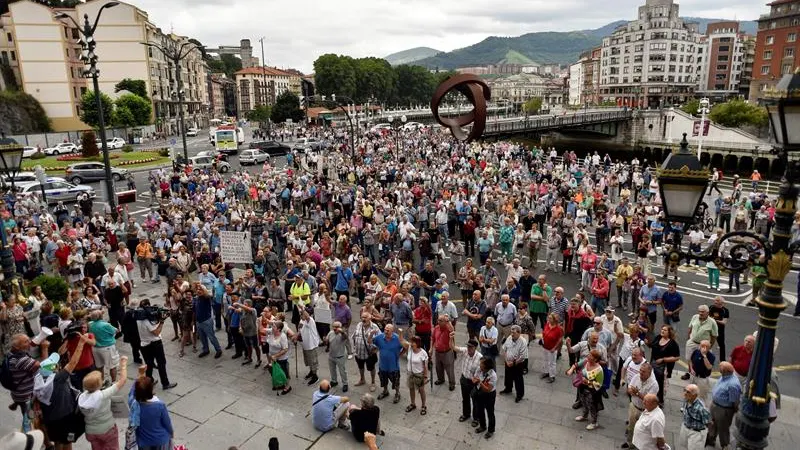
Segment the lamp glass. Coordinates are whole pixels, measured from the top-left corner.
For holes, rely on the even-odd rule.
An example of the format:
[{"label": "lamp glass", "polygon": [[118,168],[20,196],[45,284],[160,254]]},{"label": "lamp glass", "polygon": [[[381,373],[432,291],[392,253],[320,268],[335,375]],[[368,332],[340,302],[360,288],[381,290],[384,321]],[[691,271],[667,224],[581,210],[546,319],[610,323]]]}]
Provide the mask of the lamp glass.
[{"label": "lamp glass", "polygon": [[705,185],[687,184],[677,182],[677,180],[659,180],[661,186],[662,204],[664,207],[667,217],[682,218],[687,221],[695,216],[697,209],[703,198],[706,187]]},{"label": "lamp glass", "polygon": [[24,148],[22,146],[18,147],[10,147],[4,148],[0,151],[3,167],[0,167],[0,169],[8,173],[14,173],[20,170],[23,157]]},{"label": "lamp glass", "polygon": [[777,144],[781,145],[785,145],[783,134],[783,124],[781,120],[781,116],[780,111],[778,105],[772,105],[768,107],[769,118],[772,127],[773,135],[774,139]]},{"label": "lamp glass", "polygon": [[787,142],[783,144],[796,145],[800,144],[800,119],[800,103],[793,104],[784,106],[784,116],[786,124],[790,124],[787,127]]}]

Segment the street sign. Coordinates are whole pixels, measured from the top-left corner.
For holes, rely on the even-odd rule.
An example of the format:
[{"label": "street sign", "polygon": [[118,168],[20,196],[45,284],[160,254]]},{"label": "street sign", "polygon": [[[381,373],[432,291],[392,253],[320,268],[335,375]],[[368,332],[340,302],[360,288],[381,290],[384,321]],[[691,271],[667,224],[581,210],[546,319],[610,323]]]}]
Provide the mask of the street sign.
[{"label": "street sign", "polygon": [[177,144],[177,140],[175,138],[171,138],[170,141],[170,145],[172,145],[173,146]]}]

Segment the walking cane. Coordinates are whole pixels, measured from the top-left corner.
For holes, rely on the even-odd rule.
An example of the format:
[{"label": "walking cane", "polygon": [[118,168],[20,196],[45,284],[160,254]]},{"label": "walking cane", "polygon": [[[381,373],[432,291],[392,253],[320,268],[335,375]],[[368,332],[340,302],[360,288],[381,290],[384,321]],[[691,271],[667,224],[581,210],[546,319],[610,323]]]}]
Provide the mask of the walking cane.
[{"label": "walking cane", "polygon": [[299,375],[298,374],[298,357],[297,342],[294,343],[295,351],[295,375],[296,379]]}]

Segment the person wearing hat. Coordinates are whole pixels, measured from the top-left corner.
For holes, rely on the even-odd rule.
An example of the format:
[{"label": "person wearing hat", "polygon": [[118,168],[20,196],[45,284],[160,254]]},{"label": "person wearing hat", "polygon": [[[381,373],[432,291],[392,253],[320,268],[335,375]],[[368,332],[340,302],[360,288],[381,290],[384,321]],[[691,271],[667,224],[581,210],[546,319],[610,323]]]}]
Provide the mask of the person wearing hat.
[{"label": "person wearing hat", "polygon": [[451,333],[450,338],[451,349],[461,358],[459,365],[460,382],[462,402],[462,413],[459,418],[459,422],[463,422],[472,418],[472,425],[477,427],[478,423],[477,413],[475,406],[472,402],[472,392],[476,386],[473,379],[480,370],[480,361],[483,356],[477,349],[478,343],[475,339],[471,339],[466,343],[466,347],[459,347],[455,345],[455,333]]},{"label": "person wearing hat", "polygon": [[0,449],[5,450],[37,450],[42,448],[44,443],[44,433],[40,430],[33,430],[26,433],[18,432],[13,432],[6,435],[0,439]]}]

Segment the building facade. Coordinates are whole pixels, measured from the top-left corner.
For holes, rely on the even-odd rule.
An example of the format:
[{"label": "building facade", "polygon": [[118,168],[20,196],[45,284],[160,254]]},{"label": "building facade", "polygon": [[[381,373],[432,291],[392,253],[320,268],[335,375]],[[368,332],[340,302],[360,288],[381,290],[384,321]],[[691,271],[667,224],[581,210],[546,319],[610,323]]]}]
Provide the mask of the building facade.
[{"label": "building facade", "polygon": [[739,29],[739,22],[733,21],[722,21],[708,24],[705,36],[701,37],[701,41],[697,48],[696,69],[698,84],[695,95],[723,101],[728,98],[739,96],[740,88],[743,79],[747,38]]},{"label": "building facade", "polygon": [[213,74],[209,76],[209,109],[212,113],[214,118],[221,119],[228,117],[237,117],[236,84],[233,80],[227,78],[225,74]]},{"label": "building facade", "polygon": [[600,60],[600,101],[615,101],[619,105],[645,108],[666,106],[681,103],[692,97],[696,86],[696,53],[700,35],[697,24],[684,22],[679,15],[679,5],[672,0],[646,0],[645,4],[639,7],[637,19],[619,27],[610,36],[603,39],[602,52]]},{"label": "building facade", "polygon": [[750,101],[758,101],[763,98],[764,91],[773,89],[782,76],[793,72],[800,64],[798,38],[800,31],[800,0],[776,0],[767,5],[771,8],[769,14],[763,15],[758,19],[758,32],[756,38],[752,80],[750,84]]},{"label": "building facade", "polygon": [[583,92],[583,80],[584,76],[583,71],[583,64],[581,60],[569,66],[568,93],[568,104],[571,106],[579,106],[582,104]]},{"label": "building facade", "polygon": [[243,68],[257,67],[260,65],[259,58],[253,56],[253,48],[249,39],[242,39],[239,46],[220,46],[216,48],[207,48],[206,52],[213,57],[219,58],[223,55],[233,55],[239,57]]},{"label": "building facade", "polygon": [[302,93],[301,86],[301,77],[297,73],[289,72],[270,67],[254,67],[241,70],[235,73],[235,81],[238,93],[238,110],[240,114],[245,114],[260,105],[274,105],[276,98],[288,90],[300,97]]},{"label": "building facade", "polygon": [[[82,78],[83,64],[80,60],[81,48],[79,31],[70,20],[55,20],[54,12],[64,12],[81,24],[85,13],[91,19],[95,18],[99,9],[110,0],[95,0],[69,8],[52,9],[31,1],[20,1],[9,4],[9,12],[0,17],[4,37],[0,42],[0,59],[7,60],[18,86],[40,102],[51,120],[55,131],[80,130],[90,128],[80,120],[80,104],[83,93],[92,88],[90,79]],[[124,79],[144,80],[152,103],[154,120],[168,131],[176,131],[178,91],[174,68],[159,51],[141,44],[147,42],[165,46],[183,44],[188,38],[164,33],[148,19],[147,13],[129,4],[120,2],[117,6],[105,9],[95,31],[96,49],[100,91],[114,99],[122,94],[115,92],[115,85]],[[187,126],[203,126],[207,118],[208,102],[206,67],[199,50],[193,50],[181,63],[181,74]]]},{"label": "building facade", "polygon": [[564,80],[560,78],[546,77],[535,74],[518,73],[513,75],[501,76],[485,79],[491,89],[493,99],[509,101],[519,107],[529,99],[538,97],[542,98],[543,107],[564,104],[567,94],[564,89]]},{"label": "building facade", "polygon": [[595,105],[599,104],[599,99],[601,72],[600,68],[602,51],[602,47],[597,47],[581,55],[582,72],[583,78],[581,92],[583,105]]}]

